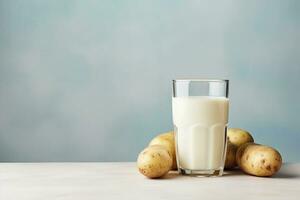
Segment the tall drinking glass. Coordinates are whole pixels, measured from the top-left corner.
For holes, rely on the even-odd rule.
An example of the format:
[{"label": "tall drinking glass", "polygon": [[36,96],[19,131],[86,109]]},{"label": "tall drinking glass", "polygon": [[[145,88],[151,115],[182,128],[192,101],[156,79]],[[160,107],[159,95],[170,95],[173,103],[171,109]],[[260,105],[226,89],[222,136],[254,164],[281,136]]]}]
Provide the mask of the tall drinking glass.
[{"label": "tall drinking glass", "polygon": [[229,80],[198,79],[181,79],[179,80],[173,80],[173,89],[172,108],[176,147],[177,164],[179,172],[183,174],[190,175],[217,176],[222,176],[226,154],[227,138],[228,110],[229,106],[228,92]]}]

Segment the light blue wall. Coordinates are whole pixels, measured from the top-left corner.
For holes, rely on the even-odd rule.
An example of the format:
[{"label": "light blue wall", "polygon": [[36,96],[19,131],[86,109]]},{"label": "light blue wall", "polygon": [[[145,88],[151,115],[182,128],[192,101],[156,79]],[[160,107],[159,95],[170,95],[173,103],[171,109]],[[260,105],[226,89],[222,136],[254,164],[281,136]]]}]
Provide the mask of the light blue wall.
[{"label": "light blue wall", "polygon": [[214,77],[230,79],[230,97],[231,101],[230,126],[244,128],[252,132],[258,142],[274,146],[282,152],[285,161],[300,161],[300,47],[300,1],[295,0],[219,1],[172,0],[120,1],[114,0],[90,1],[77,1],[1,0],[0,5],[0,161],[120,161],[135,160],[138,153],[156,134],[172,129],[171,108],[171,79],[178,77]]}]

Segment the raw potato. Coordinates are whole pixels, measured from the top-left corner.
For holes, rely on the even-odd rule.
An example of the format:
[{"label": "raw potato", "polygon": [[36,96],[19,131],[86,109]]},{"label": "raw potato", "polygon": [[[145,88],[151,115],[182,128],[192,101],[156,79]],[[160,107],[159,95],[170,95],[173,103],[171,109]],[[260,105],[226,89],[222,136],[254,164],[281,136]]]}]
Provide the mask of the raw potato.
[{"label": "raw potato", "polygon": [[236,167],[237,165],[235,157],[236,152],[239,146],[249,142],[254,142],[253,138],[250,133],[245,130],[238,128],[228,128],[227,132],[228,140],[227,148],[225,165],[225,169],[232,169]]},{"label": "raw potato", "polygon": [[228,140],[227,147],[226,158],[225,165],[225,169],[231,169],[237,166],[236,161],[236,155],[237,147],[234,145],[229,141]]},{"label": "raw potato", "polygon": [[147,177],[152,178],[158,178],[163,176],[168,173],[172,166],[172,158],[170,154],[167,149],[163,146],[158,145],[155,145],[148,147],[141,152],[138,157],[137,161],[137,165],[140,172]]},{"label": "raw potato", "polygon": [[250,142],[254,142],[254,140],[250,133],[245,130],[238,128],[228,128],[227,135],[229,139],[230,142],[238,147],[246,143]]},{"label": "raw potato", "polygon": [[271,147],[253,143],[249,143],[242,145],[238,150],[236,156],[237,163],[240,168],[246,173],[257,176],[271,176],[277,172],[280,168],[282,164],[282,158],[279,152],[273,148]]},{"label": "raw potato", "polygon": [[175,149],[175,145],[174,132],[172,131],[165,133],[159,135],[152,139],[150,143],[149,142],[149,146],[154,145],[161,145],[167,148],[170,154],[171,154],[172,160],[172,170],[176,170],[177,169],[176,156]]}]

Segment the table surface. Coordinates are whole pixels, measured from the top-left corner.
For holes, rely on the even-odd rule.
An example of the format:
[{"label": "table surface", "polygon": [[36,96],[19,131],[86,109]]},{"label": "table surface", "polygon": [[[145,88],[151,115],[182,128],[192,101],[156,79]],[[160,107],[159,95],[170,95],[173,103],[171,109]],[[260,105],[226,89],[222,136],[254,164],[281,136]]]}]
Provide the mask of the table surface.
[{"label": "table surface", "polygon": [[135,163],[0,163],[0,200],[21,200],[26,199],[35,200],[62,199],[83,200],[98,199],[96,200],[117,199],[143,200],[146,199],[156,200],[163,199],[170,199],[174,200],[179,199],[228,199],[232,200],[237,199],[241,200],[254,199],[256,200],[261,199],[283,199],[287,200],[300,199],[300,163],[294,164],[284,164],[279,173],[271,178],[263,178],[246,175],[237,170],[225,173],[223,177],[191,177],[179,175],[175,172],[170,173],[163,179],[148,179],[138,173]]}]

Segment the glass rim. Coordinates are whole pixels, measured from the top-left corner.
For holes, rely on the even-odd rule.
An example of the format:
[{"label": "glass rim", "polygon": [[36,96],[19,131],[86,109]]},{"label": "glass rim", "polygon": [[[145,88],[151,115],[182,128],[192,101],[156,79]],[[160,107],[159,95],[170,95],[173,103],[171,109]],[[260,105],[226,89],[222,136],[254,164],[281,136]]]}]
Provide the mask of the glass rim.
[{"label": "glass rim", "polygon": [[189,79],[174,79],[171,81],[176,82],[191,82],[189,81],[198,82],[224,82],[228,83],[229,81],[229,79],[212,79],[202,78],[204,79],[200,78],[191,78]]}]

